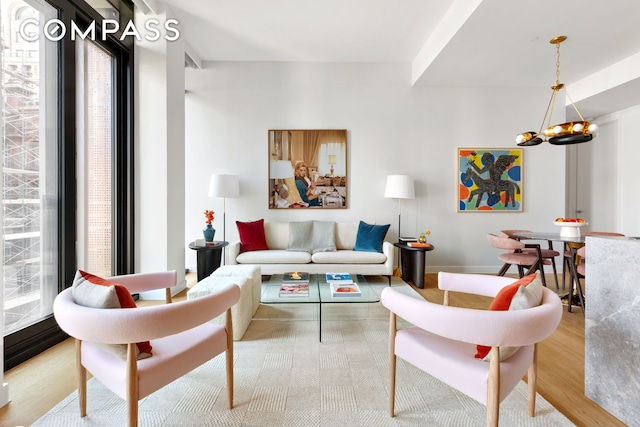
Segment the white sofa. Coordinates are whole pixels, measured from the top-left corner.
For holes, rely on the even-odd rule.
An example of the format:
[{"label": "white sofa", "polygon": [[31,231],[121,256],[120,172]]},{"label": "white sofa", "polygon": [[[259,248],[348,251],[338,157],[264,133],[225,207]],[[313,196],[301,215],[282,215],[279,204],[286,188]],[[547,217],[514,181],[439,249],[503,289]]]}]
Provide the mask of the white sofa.
[{"label": "white sofa", "polygon": [[264,222],[264,229],[268,250],[259,250],[240,253],[240,241],[233,242],[229,245],[228,252],[229,256],[228,265],[234,265],[239,264],[260,266],[262,275],[280,274],[289,271],[305,271],[311,273],[344,272],[367,275],[385,275],[390,280],[395,262],[395,253],[393,244],[387,241],[382,243],[382,253],[376,252],[353,251],[358,231],[359,223],[335,223],[335,239],[336,251],[310,253],[299,251],[291,251],[287,250],[289,242],[289,222]]}]

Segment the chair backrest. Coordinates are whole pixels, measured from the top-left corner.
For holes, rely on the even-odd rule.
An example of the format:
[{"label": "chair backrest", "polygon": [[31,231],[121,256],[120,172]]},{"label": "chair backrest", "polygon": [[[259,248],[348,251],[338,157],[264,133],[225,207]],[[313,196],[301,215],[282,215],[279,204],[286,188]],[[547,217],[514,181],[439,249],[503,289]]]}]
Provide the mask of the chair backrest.
[{"label": "chair backrest", "polygon": [[204,297],[172,304],[141,307],[134,309],[107,309],[87,307],[76,304],[73,298],[71,288],[64,290],[55,298],[53,307],[54,315],[61,329],[73,337],[83,340],[100,343],[115,344],[146,341],[182,332],[207,322],[216,317],[239,300],[240,291],[238,285],[229,285],[209,295]]},{"label": "chair backrest", "polygon": [[521,242],[507,237],[503,237],[496,235],[492,233],[488,233],[487,236],[489,243],[494,247],[500,249],[509,250],[509,251],[521,249],[525,248],[525,244]]},{"label": "chair backrest", "polygon": [[501,230],[500,235],[500,236],[518,240],[514,233],[521,232],[530,232],[530,230],[518,229],[514,230]]},{"label": "chair backrest", "polygon": [[586,245],[579,248],[576,253],[580,258],[585,259],[586,251]]}]

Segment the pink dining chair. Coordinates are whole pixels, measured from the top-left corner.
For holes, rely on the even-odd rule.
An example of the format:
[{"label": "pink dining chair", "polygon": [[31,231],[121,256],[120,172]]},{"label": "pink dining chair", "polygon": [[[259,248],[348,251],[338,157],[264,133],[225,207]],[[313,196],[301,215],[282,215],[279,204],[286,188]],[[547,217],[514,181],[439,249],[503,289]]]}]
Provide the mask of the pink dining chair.
[{"label": "pink dining chair", "polygon": [[582,310],[583,316],[585,313],[585,306],[584,295],[580,279],[585,277],[586,269],[586,244],[578,248],[573,247],[571,250],[571,254],[569,258],[570,268],[570,276],[571,284],[568,297],[568,312],[571,312],[573,296],[574,292],[577,291],[579,300]]},{"label": "pink dining chair", "polygon": [[[572,249],[577,249],[584,245],[584,243],[566,243],[564,251],[564,257],[562,277],[563,285],[564,285],[566,278],[566,272],[569,271],[570,280],[573,287],[573,280],[571,276],[571,266],[572,258],[575,263],[575,253],[572,253]],[[624,237],[625,235],[621,233],[613,232],[584,231],[583,231],[582,230],[581,235],[585,237],[588,236],[601,236],[620,237]],[[569,306],[569,312],[571,307]]]},{"label": "pink dining chair", "polygon": [[[543,260],[548,260],[551,265],[553,270],[556,287],[556,289],[559,289],[559,285],[557,269],[556,264],[556,257],[560,256],[560,252],[554,250],[553,246],[553,242],[551,240],[547,240],[548,248],[540,248],[541,256]],[[520,232],[530,232],[530,230],[501,230],[501,236],[510,238],[516,240],[521,240],[513,233]],[[524,252],[536,253],[536,248],[526,248],[521,250]],[[563,290],[564,288],[564,281],[563,283]]]},{"label": "pink dining chair", "polygon": [[[228,400],[229,409],[233,407],[233,349],[231,307],[239,301],[240,291],[238,285],[230,285],[208,296],[182,302],[137,308],[95,308],[78,305],[74,300],[71,287],[63,291],[54,299],[53,312],[60,328],[75,339],[80,417],[86,417],[87,390],[86,383],[88,371],[111,391],[126,401],[127,411],[127,426],[138,426],[138,401],[182,376],[221,353],[226,352],[226,365]],[[129,292],[136,293],[156,289],[169,288],[176,285],[176,271],[118,276],[109,279],[126,287]],[[98,344],[127,344],[126,361],[105,351]],[[152,345],[152,356],[145,359],[136,360],[136,343],[148,340]],[[210,320],[226,312],[227,325],[209,323]]]},{"label": "pink dining chair", "polygon": [[[495,311],[464,308],[432,303],[424,299],[406,295],[393,288],[385,288],[381,295],[382,304],[390,310],[389,339],[389,387],[390,393],[389,410],[391,417],[395,416],[396,358],[400,358],[476,400],[487,407],[487,426],[498,426],[500,405],[527,372],[529,394],[528,401],[528,414],[535,417],[535,407],[537,368],[537,344],[555,331],[562,317],[562,305],[558,296],[551,290],[543,288],[541,305],[532,308],[510,311]],[[441,271],[438,276],[438,288],[445,291],[445,304],[449,297],[449,292],[454,291],[493,297],[505,286],[513,283],[513,279],[487,275],[446,273]],[[477,344],[491,346],[490,361],[486,362],[475,358]],[[519,346],[519,350],[506,360],[500,361],[500,348],[504,346]],[[398,330],[396,320],[398,316],[411,323],[410,327]]]},{"label": "pink dining chair", "polygon": [[537,270],[541,272],[541,280],[546,288],[546,283],[543,266],[551,262],[547,259],[543,259],[541,249],[539,244],[527,244],[504,236],[499,236],[489,232],[487,236],[489,243],[495,248],[507,251],[501,254],[497,257],[505,263],[497,275],[503,277],[512,265],[517,265],[519,276],[521,278],[525,276],[525,267],[528,268],[526,275],[527,275]]}]

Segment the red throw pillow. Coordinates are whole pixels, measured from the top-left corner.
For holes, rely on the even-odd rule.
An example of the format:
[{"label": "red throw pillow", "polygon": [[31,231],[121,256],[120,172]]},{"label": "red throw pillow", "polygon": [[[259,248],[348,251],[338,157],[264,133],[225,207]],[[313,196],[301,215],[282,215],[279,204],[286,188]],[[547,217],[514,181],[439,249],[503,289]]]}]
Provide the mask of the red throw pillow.
[{"label": "red throw pillow", "polygon": [[[502,288],[494,298],[489,307],[489,310],[502,311],[508,311],[511,305],[512,300],[520,287],[529,285],[536,278],[537,272],[524,277],[513,283]],[[474,358],[483,359],[489,354],[491,348],[489,346],[477,345],[477,352]]]},{"label": "red throw pillow", "polygon": [[268,250],[264,229],[264,219],[251,222],[244,222],[236,221],[239,234],[241,247],[240,248],[240,252],[244,252],[260,250]]},{"label": "red throw pillow", "polygon": [[[126,287],[117,283],[112,282],[81,270],[77,270],[72,287],[72,294],[76,303],[84,306],[96,308],[136,308],[137,306],[133,298]],[[117,356],[126,360],[126,345],[103,345],[98,345],[105,350]],[[149,341],[137,343],[138,352],[137,359],[142,359],[152,355],[152,347]]]}]

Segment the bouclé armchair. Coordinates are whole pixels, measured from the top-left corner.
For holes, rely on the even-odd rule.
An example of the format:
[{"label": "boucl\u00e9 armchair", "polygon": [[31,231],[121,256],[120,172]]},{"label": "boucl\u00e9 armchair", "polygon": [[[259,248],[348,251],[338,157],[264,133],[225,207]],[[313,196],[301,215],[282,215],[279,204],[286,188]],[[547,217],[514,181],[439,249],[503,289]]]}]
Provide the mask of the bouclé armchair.
[{"label": "boucl\u00e9 armchair", "polygon": [[[60,327],[76,340],[76,354],[78,374],[78,389],[81,417],[86,416],[86,369],[116,395],[126,400],[127,408],[127,426],[136,426],[138,419],[138,401],[218,355],[226,351],[228,404],[231,409],[233,405],[233,346],[230,308],[238,301],[240,294],[239,286],[231,284],[209,295],[190,301],[138,308],[94,308],[80,305],[75,302],[71,288],[65,290],[56,297],[53,309],[55,317]],[[113,277],[108,280],[124,285],[131,293],[175,286],[177,273],[171,272],[141,274]],[[105,351],[98,344],[126,344],[126,360]],[[136,358],[136,343],[149,340],[152,347],[152,356],[140,360]],[[223,312],[227,312],[227,325],[222,325],[208,322]]]},{"label": "boucl\u00e9 armchair", "polygon": [[[475,399],[487,407],[487,426],[498,426],[500,402],[509,394],[528,371],[529,398],[529,416],[535,416],[535,402],[537,343],[551,335],[558,325],[562,315],[562,307],[559,297],[547,288],[540,286],[542,293],[542,303],[536,307],[509,311],[496,311],[472,309],[436,304],[423,299],[405,295],[392,288],[385,288],[381,295],[382,304],[390,310],[389,345],[390,415],[394,416],[396,356],[401,358],[445,383]],[[504,287],[513,283],[515,279],[486,275],[442,273],[438,277],[438,287],[445,291],[445,304],[449,303],[449,291],[455,291],[494,297]],[[474,358],[478,344],[492,347],[489,354],[490,362]],[[500,347],[521,347],[504,361],[500,361]],[[396,315],[409,322],[413,326],[397,330]]]}]

